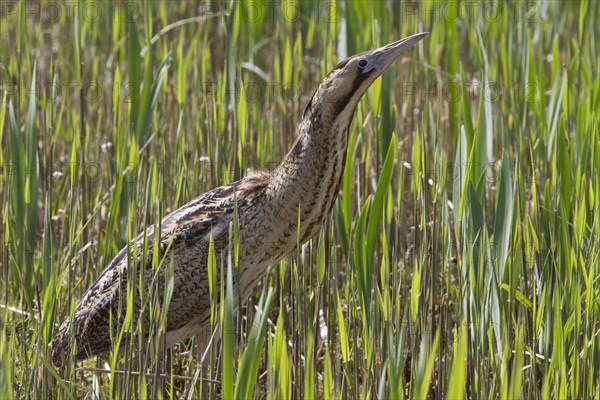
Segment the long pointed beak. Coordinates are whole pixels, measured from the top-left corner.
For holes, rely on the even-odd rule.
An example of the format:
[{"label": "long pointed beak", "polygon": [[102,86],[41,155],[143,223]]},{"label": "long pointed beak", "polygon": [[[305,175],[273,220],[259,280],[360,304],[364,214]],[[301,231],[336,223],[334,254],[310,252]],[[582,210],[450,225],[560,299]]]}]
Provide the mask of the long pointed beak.
[{"label": "long pointed beak", "polygon": [[405,50],[413,46],[417,42],[429,34],[429,32],[423,32],[421,33],[415,34],[374,50],[368,57],[371,58],[371,69],[376,69],[384,70]]}]

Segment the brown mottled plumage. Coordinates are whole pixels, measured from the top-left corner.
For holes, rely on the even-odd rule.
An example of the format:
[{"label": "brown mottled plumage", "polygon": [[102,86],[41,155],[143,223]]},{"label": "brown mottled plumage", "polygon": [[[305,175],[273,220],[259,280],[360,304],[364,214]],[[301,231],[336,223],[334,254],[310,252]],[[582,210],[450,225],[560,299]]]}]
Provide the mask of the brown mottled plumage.
[{"label": "brown mottled plumage", "polygon": [[[211,190],[166,216],[161,223],[160,245],[161,257],[167,252],[166,266],[173,262],[174,288],[167,319],[167,347],[200,332],[210,318],[210,301],[207,268],[209,241],[213,235],[218,266],[227,250],[229,226],[233,219],[236,200],[239,215],[240,259],[240,293],[244,298],[266,271],[268,266],[275,263],[295,249],[298,237],[298,213],[300,209],[300,238],[303,243],[316,234],[333,205],[340,186],[347,150],[348,131],[357,103],[370,85],[400,54],[428,33],[420,33],[369,52],[350,57],[339,63],[320,84],[303,112],[298,138],[279,166],[272,172],[253,175],[231,184]],[[123,322],[124,314],[116,311],[125,309],[128,277],[128,248],[124,248],[109,264],[96,281],[86,292],[76,308],[73,319],[64,322],[51,343],[52,361],[57,366],[64,365],[70,352],[70,340],[75,339],[78,360],[109,351],[112,347],[109,321],[112,315],[113,329],[118,329]],[[140,264],[143,235],[139,235],[130,245],[129,254],[135,254],[137,258],[129,261]],[[146,257],[146,270],[152,270],[154,227],[148,230],[148,253]],[[159,293],[164,289],[164,266],[157,280]],[[150,287],[154,274],[149,271],[143,275],[146,287]],[[140,299],[134,299],[136,313],[141,309]],[[119,321],[116,315],[123,315]]]}]

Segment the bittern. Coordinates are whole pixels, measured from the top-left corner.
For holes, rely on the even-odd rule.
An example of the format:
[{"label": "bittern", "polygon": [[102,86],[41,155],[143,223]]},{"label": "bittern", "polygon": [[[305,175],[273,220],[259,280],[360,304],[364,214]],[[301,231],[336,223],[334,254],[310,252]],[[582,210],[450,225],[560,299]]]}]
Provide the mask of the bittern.
[{"label": "bittern", "polygon": [[[229,244],[229,228],[237,208],[239,232],[239,269],[236,273],[237,292],[246,297],[268,268],[293,251],[299,242],[304,243],[316,235],[333,206],[339,190],[347,154],[348,133],[358,102],[369,87],[400,55],[428,33],[419,33],[379,48],[352,56],[340,62],[320,83],[302,113],[297,139],[280,164],[270,173],[257,173],[230,184],[209,191],[169,214],[161,221],[160,238],[154,226],[147,229],[148,253],[142,258],[144,235],[139,235],[113,259],[86,292],[76,307],[73,318],[64,322],[50,344],[53,364],[61,366],[70,358],[70,340],[74,339],[77,351],[74,358],[80,360],[109,351],[112,347],[111,329],[117,330],[122,326],[126,307],[128,280],[140,278],[128,276],[128,264],[146,262],[145,269],[152,269],[153,248],[159,249],[162,257],[167,255],[165,264],[173,266],[173,292],[167,314],[165,343],[167,347],[199,333],[209,322],[211,313],[207,264],[210,239],[212,235],[218,267],[225,258]],[[153,273],[146,273],[144,279],[148,289],[152,283]],[[141,305],[139,298],[133,302],[134,312],[140,313]],[[162,267],[159,277],[164,285],[166,267]],[[154,246],[155,239],[160,241],[160,246]]]}]

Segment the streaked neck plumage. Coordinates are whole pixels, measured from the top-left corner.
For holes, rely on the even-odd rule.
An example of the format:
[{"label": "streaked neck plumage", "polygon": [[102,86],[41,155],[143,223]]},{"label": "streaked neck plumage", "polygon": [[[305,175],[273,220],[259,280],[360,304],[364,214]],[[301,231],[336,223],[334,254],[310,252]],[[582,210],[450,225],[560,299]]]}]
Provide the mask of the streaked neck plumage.
[{"label": "streaked neck plumage", "polygon": [[304,111],[299,127],[299,134],[294,144],[281,163],[271,174],[271,186],[285,199],[284,203],[290,213],[298,214],[300,208],[301,227],[301,240],[303,241],[313,236],[319,229],[325,217],[331,210],[338,192],[343,173],[348,144],[348,132],[360,96],[349,97],[327,98],[327,94],[331,93],[334,77],[328,76],[316,91]]}]

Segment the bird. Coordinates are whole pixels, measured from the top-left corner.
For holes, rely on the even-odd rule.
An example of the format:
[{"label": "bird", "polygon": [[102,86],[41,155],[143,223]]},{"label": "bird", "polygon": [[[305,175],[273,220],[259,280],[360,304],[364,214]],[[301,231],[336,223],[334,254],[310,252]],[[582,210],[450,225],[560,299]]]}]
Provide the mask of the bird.
[{"label": "bird", "polygon": [[[109,352],[113,347],[112,339],[125,322],[124,310],[126,306],[128,281],[140,278],[129,276],[131,263],[145,264],[144,284],[148,288],[157,282],[163,289],[167,265],[162,267],[157,278],[153,272],[153,257],[166,255],[165,264],[173,267],[173,289],[166,319],[165,348],[198,334],[210,323],[211,310],[207,261],[212,239],[218,268],[225,258],[229,244],[230,224],[237,218],[239,249],[239,269],[235,274],[236,291],[245,299],[271,266],[316,235],[333,206],[339,190],[347,154],[349,130],[358,102],[370,86],[403,52],[429,34],[423,31],[379,48],[351,56],[338,63],[319,84],[302,112],[295,142],[277,167],[270,172],[257,172],[230,184],[212,189],[172,212],[161,220],[160,229],[154,226],[136,237],[112,259],[76,305],[73,316],[64,321],[49,344],[51,360],[56,367],[62,367],[70,360],[80,361],[89,357]],[[133,301],[134,312],[139,313],[141,308],[140,298]]]}]

